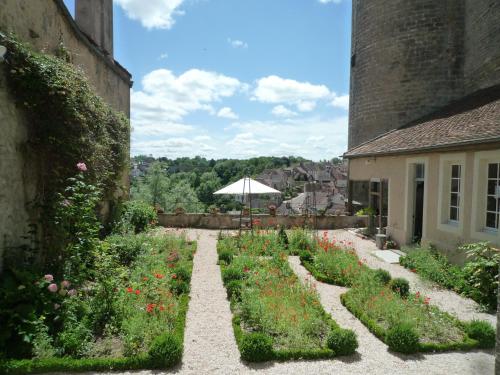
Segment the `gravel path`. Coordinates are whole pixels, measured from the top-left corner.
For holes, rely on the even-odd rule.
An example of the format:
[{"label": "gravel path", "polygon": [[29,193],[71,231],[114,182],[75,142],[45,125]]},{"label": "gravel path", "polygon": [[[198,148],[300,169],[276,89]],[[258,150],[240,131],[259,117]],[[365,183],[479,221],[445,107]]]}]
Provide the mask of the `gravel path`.
[{"label": "gravel path", "polygon": [[[188,236],[192,239],[198,241],[198,249],[194,259],[194,266],[191,287],[191,298],[188,311],[185,335],[183,364],[167,372],[143,371],[124,372],[121,374],[137,374],[141,375],[166,373],[187,374],[279,374],[287,375],[298,374],[381,374],[493,374],[494,356],[487,352],[447,353],[407,357],[397,356],[388,352],[386,346],[376,338],[340,304],[339,295],[346,289],[317,282],[317,288],[325,308],[341,326],[356,330],[360,346],[356,355],[348,357],[329,360],[307,361],[275,362],[247,365],[240,361],[231,323],[232,317],[217,263],[216,243],[217,231],[201,230],[187,230]],[[294,270],[304,281],[308,272],[301,266],[297,257],[291,257],[290,261]]]},{"label": "gravel path", "polygon": [[352,242],[355,249],[359,257],[366,260],[367,265],[372,268],[381,268],[389,271],[392,277],[402,277],[408,280],[413,291],[419,291],[423,295],[430,297],[430,303],[436,305],[441,309],[450,313],[462,320],[469,320],[476,319],[485,320],[496,326],[496,315],[484,313],[478,311],[478,305],[475,301],[461,296],[451,291],[442,288],[433,282],[421,279],[418,275],[399,265],[387,263],[372,255],[373,251],[378,250],[372,241],[362,239],[345,230],[334,230],[329,232],[329,238],[347,243]]}]

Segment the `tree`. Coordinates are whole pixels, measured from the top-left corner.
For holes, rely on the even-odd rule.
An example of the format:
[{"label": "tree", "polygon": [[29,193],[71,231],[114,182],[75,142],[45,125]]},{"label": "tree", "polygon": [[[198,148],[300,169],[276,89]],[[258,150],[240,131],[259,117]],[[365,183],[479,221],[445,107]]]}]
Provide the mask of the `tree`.
[{"label": "tree", "polygon": [[213,194],[216,191],[222,186],[221,180],[220,179],[215,172],[206,172],[201,175],[199,185],[196,190],[199,200],[207,206],[209,206],[215,203],[216,199]]},{"label": "tree", "polygon": [[187,181],[181,181],[176,184],[171,184],[164,196],[163,207],[166,212],[174,212],[178,208],[183,208],[187,212],[195,213],[198,212],[204,212],[205,206],[199,201],[195,191]]}]

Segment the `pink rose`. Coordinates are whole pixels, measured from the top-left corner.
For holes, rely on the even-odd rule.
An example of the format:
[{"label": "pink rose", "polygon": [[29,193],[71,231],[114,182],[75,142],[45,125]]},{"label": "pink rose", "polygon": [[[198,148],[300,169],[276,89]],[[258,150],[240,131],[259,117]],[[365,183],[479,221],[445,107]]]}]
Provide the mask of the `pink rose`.
[{"label": "pink rose", "polygon": [[85,163],[83,162],[79,162],[78,164],[77,162],[77,166],[76,164],[78,170],[83,172],[87,171],[87,167]]},{"label": "pink rose", "polygon": [[51,283],[53,284],[50,284],[47,288],[50,292],[54,293],[57,292],[58,288],[57,284]]},{"label": "pink rose", "polygon": [[69,287],[71,283],[69,281],[65,280],[61,282],[61,287],[63,288],[67,288]]},{"label": "pink rose", "polygon": [[53,275],[49,274],[48,274],[44,276],[44,279],[49,282],[52,282],[54,279]]},{"label": "pink rose", "polygon": [[68,291],[68,295],[71,296],[75,296],[77,293],[75,289],[72,289]]}]

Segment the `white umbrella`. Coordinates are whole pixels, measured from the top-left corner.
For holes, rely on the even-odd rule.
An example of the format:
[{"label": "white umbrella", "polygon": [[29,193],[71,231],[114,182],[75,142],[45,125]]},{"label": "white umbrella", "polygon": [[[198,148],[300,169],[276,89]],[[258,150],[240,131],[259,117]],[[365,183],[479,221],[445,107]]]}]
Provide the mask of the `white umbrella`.
[{"label": "white umbrella", "polygon": [[236,182],[229,185],[213,193],[213,194],[220,195],[224,194],[231,195],[245,195],[252,194],[250,195],[259,194],[281,194],[281,192],[248,177],[244,177]]}]

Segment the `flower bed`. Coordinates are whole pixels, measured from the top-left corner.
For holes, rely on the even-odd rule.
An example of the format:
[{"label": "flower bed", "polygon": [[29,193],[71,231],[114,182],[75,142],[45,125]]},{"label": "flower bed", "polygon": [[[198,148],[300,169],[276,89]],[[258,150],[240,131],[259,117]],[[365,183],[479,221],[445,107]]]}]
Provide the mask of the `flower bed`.
[{"label": "flower bed", "polygon": [[334,242],[330,242],[325,236],[312,251],[300,253],[302,264],[320,281],[333,284],[352,287],[349,291],[341,296],[342,303],[378,337],[389,345],[390,349],[405,353],[420,351],[431,351],[461,349],[469,349],[490,346],[495,333],[492,327],[482,322],[487,327],[479,334],[473,334],[471,327],[476,323],[465,323],[431,305],[429,298],[416,293],[410,293],[407,280],[401,279],[391,279],[389,274],[383,270],[373,270],[366,266],[364,261],[359,259],[354,251]]},{"label": "flower bed", "polygon": [[[315,290],[311,285],[303,286],[288,264],[286,252],[273,250],[267,257],[246,255],[240,255],[221,265],[223,279],[231,304],[233,315],[233,328],[242,359],[255,362],[276,359],[281,360],[305,358],[327,358],[339,355],[348,355],[353,353],[357,347],[356,335],[350,330],[342,329],[322,308]],[[219,249],[234,249],[236,242],[231,238],[219,240]],[[252,243],[265,243],[265,235]]]},{"label": "flower bed", "polygon": [[228,264],[233,257],[241,255],[248,256],[270,256],[282,252],[287,252],[287,244],[276,231],[270,231],[260,230],[253,234],[249,233],[242,233],[241,237],[235,236],[226,237],[218,242],[217,249],[219,256],[219,260],[227,263]]},{"label": "flower bed", "polygon": [[417,248],[411,249],[405,249],[407,255],[400,258],[400,264],[414,272],[418,273],[422,277],[437,283],[443,287],[464,295],[473,299],[486,309],[494,311],[497,306],[498,274],[498,265],[500,261],[500,254],[487,243],[482,242],[460,246],[459,251],[467,253],[469,260],[463,268],[450,263],[447,258],[439,253],[434,249]]},{"label": "flower bed", "polygon": [[[9,353],[9,358],[0,363],[0,373],[32,373],[60,371],[118,370],[146,368],[166,368],[180,362],[182,354],[185,317],[187,309],[189,288],[195,244],[189,242],[184,238],[151,232],[137,235],[130,234],[112,236],[102,242],[96,254],[95,273],[91,280],[75,288],[66,281],[59,280],[50,274],[39,279],[36,284],[25,289],[37,289],[47,303],[36,311],[38,322],[30,337],[31,353]],[[32,359],[13,359],[29,354]],[[32,291],[25,290],[28,296]],[[9,282],[16,282],[14,277]]]}]

